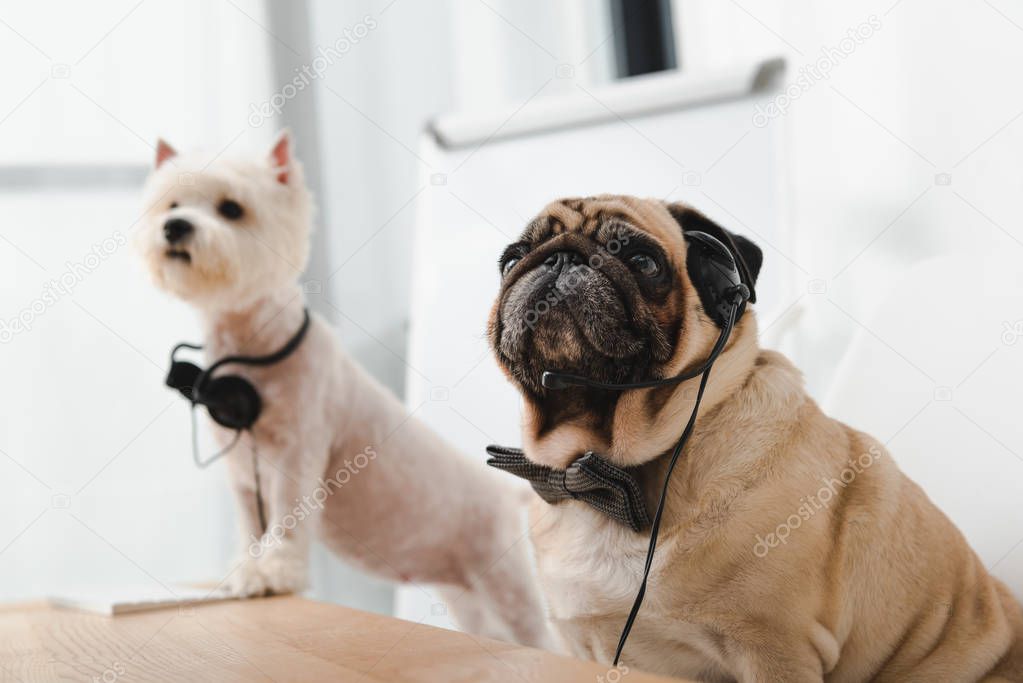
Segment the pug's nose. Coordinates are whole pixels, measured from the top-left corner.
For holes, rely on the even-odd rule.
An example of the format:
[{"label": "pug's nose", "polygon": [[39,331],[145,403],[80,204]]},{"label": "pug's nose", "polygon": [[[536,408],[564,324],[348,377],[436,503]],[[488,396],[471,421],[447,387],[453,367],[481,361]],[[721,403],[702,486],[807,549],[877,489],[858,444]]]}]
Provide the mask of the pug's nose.
[{"label": "pug's nose", "polygon": [[194,226],[187,220],[180,218],[171,218],[164,223],[163,230],[166,239],[168,243],[175,244],[181,241],[194,231]]},{"label": "pug's nose", "polygon": [[571,265],[579,265],[583,263],[582,255],[577,252],[571,251],[559,251],[550,255],[543,263],[553,270],[559,272]]}]

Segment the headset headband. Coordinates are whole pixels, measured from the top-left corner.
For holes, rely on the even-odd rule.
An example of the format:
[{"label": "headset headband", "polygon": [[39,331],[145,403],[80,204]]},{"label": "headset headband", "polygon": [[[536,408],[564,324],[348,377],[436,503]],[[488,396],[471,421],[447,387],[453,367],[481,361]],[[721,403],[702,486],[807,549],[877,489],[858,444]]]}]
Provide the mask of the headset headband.
[{"label": "headset headband", "polygon": [[[250,356],[238,355],[225,357],[215,362],[200,375],[196,383],[196,387],[201,387],[215,370],[227,364],[234,363],[253,366],[265,366],[272,365],[284,360],[294,352],[304,339],[310,324],[310,318],[308,309],[303,309],[303,321],[297,332],[278,350],[270,354],[262,356]],[[203,348],[187,345],[188,348]]]},{"label": "headset headband", "polygon": [[181,348],[201,350],[202,346],[186,343],[177,344],[171,352],[171,366],[166,379],[166,384],[182,393],[194,407],[201,404],[206,407],[212,419],[223,427],[240,431],[251,428],[258,418],[262,410],[262,400],[257,390],[250,381],[239,375],[225,374],[214,378],[213,373],[227,364],[266,366],[281,362],[294,353],[306,336],[310,325],[310,316],[308,310],[304,308],[302,325],[280,349],[264,356],[231,355],[218,360],[204,370],[190,362],[177,360],[176,355]]}]

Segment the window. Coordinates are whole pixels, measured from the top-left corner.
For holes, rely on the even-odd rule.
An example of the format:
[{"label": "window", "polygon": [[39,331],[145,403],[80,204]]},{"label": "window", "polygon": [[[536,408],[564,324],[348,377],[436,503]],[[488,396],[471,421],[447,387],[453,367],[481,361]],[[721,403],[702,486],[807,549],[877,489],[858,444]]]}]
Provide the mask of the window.
[{"label": "window", "polygon": [[618,77],[623,78],[677,68],[674,33],[672,19],[672,0],[610,0],[612,20],[615,27],[615,46]]}]

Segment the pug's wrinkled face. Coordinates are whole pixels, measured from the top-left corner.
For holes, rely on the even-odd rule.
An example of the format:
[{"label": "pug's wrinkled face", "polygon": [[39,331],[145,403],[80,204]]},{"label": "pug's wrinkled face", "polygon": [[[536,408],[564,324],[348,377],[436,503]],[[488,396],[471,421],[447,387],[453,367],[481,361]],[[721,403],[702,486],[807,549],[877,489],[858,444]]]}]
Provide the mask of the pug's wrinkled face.
[{"label": "pug's wrinkled face", "polygon": [[686,269],[685,229],[724,231],[688,207],[620,195],[555,201],[527,226],[520,239],[506,248],[500,260],[501,289],[491,313],[489,335],[497,360],[507,375],[520,388],[532,413],[534,437],[567,421],[603,433],[603,442],[611,442],[612,418],[621,393],[577,387],[555,392],[545,389],[540,382],[545,370],[572,373],[602,382],[625,383],[672,376],[698,354],[707,352],[719,331],[704,312]]},{"label": "pug's wrinkled face", "polygon": [[[636,227],[633,215],[565,201],[549,208],[528,226],[519,240],[506,248],[498,264],[503,277],[501,295],[494,311],[492,341],[501,363],[525,390],[539,393],[542,371],[553,370],[581,374],[600,381],[627,382],[647,377],[657,364],[668,361],[678,332],[681,284],[674,255],[653,235]],[[592,211],[576,211],[573,206]]]}]

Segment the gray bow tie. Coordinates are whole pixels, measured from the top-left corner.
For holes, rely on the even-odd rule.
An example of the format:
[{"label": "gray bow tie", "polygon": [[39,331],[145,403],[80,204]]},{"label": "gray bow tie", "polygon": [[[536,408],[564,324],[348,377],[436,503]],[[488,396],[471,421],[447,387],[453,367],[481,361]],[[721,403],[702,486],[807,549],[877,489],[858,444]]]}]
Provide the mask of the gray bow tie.
[{"label": "gray bow tie", "polygon": [[548,503],[554,504],[567,499],[573,499],[583,502],[618,522],[638,532],[650,526],[650,521],[640,486],[633,473],[636,468],[621,468],[606,461],[593,452],[588,452],[570,464],[566,470],[559,470],[532,462],[525,457],[522,450],[492,445],[487,448],[489,458],[486,464],[529,481],[536,493]]}]

